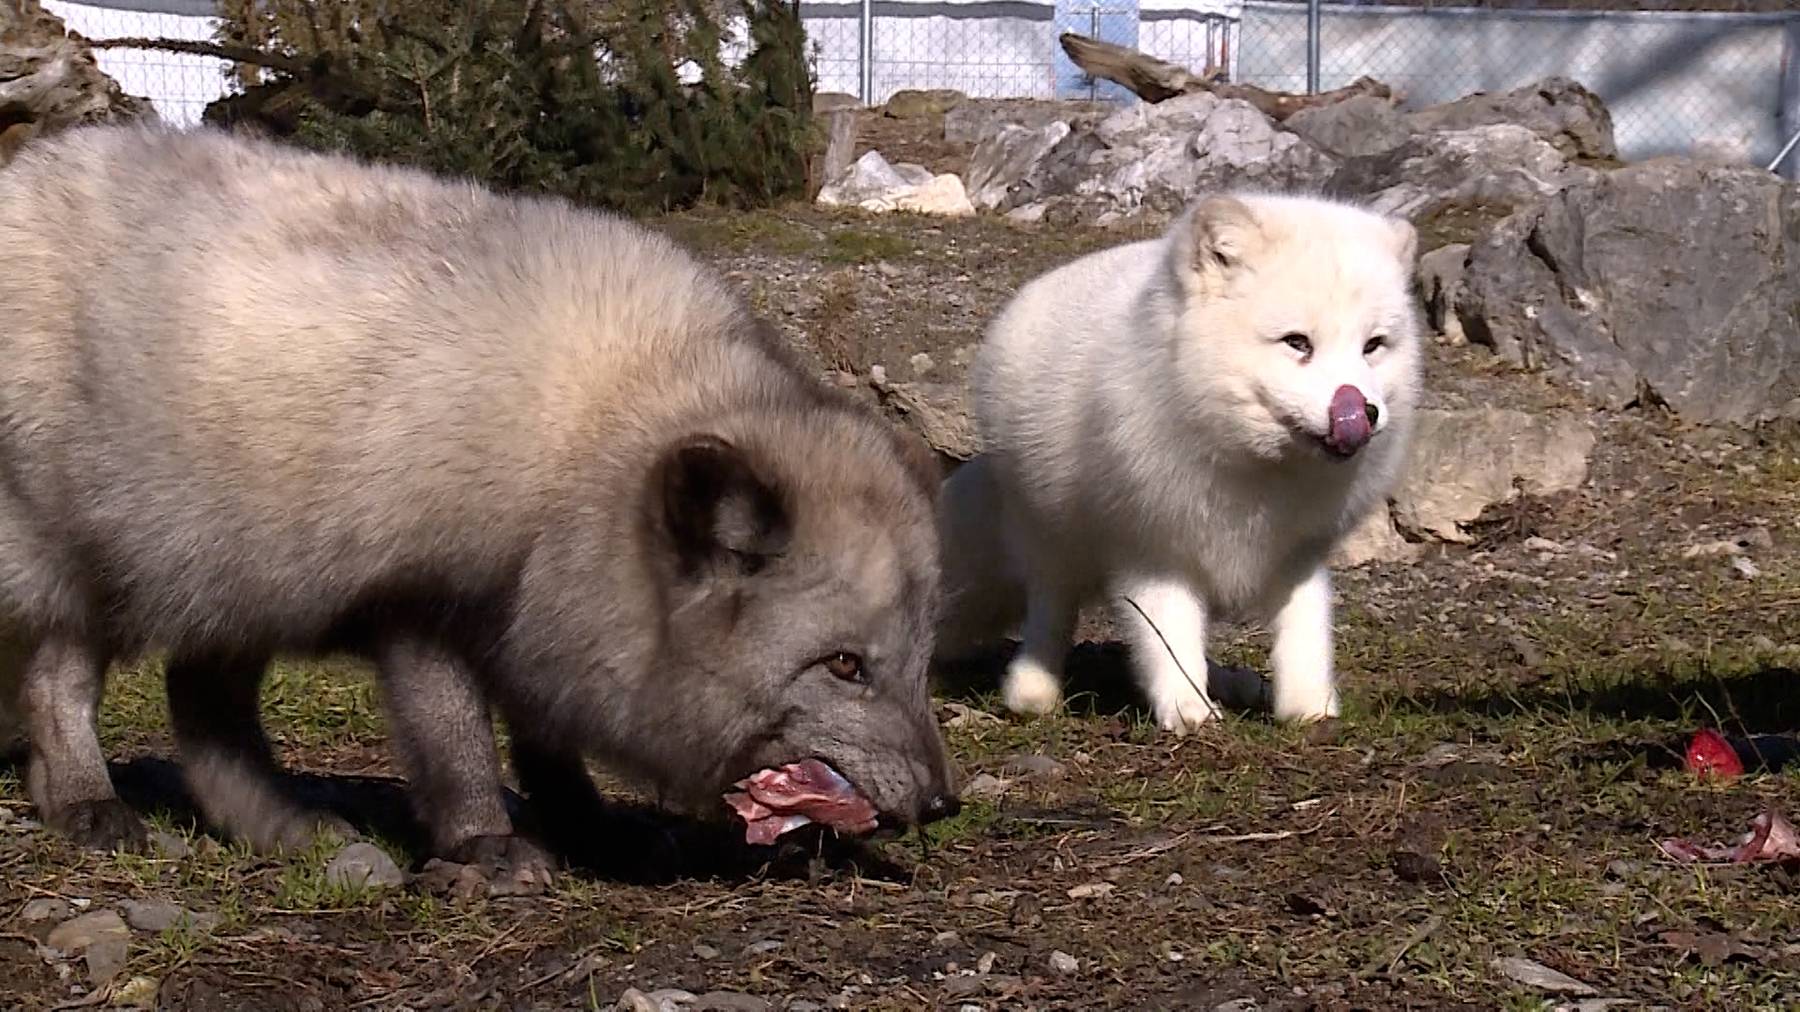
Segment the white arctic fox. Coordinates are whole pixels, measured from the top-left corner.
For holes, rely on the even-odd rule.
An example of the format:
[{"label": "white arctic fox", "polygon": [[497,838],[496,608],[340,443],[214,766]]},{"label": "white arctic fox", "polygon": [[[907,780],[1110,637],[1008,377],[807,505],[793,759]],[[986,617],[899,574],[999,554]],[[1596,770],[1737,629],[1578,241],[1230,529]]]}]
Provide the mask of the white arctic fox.
[{"label": "white arctic fox", "polygon": [[941,502],[947,596],[938,635],[939,659],[952,658],[1022,624],[1022,646],[1003,677],[1004,702],[1013,712],[1043,713],[1061,704],[1061,671],[1081,605],[1103,594],[1112,600],[1154,715],[1162,728],[1182,733],[1217,714],[1206,688],[1205,629],[1210,616],[1268,619],[1274,632],[1272,711],[1281,720],[1336,716],[1327,558],[1335,543],[1389,491],[1402,469],[1422,375],[1419,326],[1409,286],[1418,239],[1411,224],[1317,197],[1240,193],[1210,196],[1191,207],[1162,237],[1092,253],[1032,280],[992,322],[972,370],[983,452],[949,478]]}]

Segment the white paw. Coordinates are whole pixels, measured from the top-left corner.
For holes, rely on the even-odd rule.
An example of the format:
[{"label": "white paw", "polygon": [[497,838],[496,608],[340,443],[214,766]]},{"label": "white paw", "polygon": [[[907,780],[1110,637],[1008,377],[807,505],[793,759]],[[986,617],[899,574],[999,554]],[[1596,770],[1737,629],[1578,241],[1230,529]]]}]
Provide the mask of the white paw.
[{"label": "white paw", "polygon": [[1062,701],[1060,679],[1035,661],[1021,657],[1009,664],[1003,679],[1002,691],[1004,704],[1012,713],[1034,715],[1047,714],[1057,709]]},{"label": "white paw", "polygon": [[1152,713],[1161,729],[1179,735],[1198,729],[1204,724],[1220,717],[1218,707],[1204,695],[1184,682],[1153,694],[1151,701]]},{"label": "white paw", "polygon": [[1338,717],[1340,713],[1340,702],[1336,689],[1282,694],[1278,685],[1271,713],[1276,720],[1286,722],[1308,722]]}]

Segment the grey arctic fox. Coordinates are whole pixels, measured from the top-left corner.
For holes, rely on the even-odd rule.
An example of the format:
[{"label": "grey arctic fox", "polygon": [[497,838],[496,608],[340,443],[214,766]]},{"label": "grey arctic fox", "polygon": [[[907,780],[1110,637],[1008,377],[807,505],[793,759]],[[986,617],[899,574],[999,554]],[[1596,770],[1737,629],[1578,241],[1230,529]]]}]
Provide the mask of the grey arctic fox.
[{"label": "grey arctic fox", "polygon": [[550,872],[544,852],[516,834],[507,814],[489,712],[505,717],[526,794],[597,800],[582,761],[590,757],[651,786],[677,807],[747,819],[749,839],[769,839],[810,819],[852,832],[931,821],[957,810],[952,773],[928,697],[926,674],[938,589],[934,467],[876,414],[817,382],[715,277],[672,243],[624,219],[550,199],[500,195],[468,183],[210,132],[97,125],[28,145],[0,178],[0,575],[0,700],[29,740],[27,791],[48,825],[92,847],[138,846],[144,826],[115,795],[95,725],[108,664],[154,652],[165,657],[170,717],[185,777],[206,819],[227,833],[273,852],[346,827],[285,794],[258,713],[258,683],[272,657],[349,651],[376,663],[398,760],[437,856]]}]

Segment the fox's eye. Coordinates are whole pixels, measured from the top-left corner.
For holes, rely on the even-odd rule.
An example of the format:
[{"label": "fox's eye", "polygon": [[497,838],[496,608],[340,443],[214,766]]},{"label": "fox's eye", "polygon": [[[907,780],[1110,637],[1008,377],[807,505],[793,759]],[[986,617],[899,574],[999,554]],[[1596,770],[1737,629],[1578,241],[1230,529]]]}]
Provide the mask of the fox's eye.
[{"label": "fox's eye", "polygon": [[1363,348],[1363,354],[1367,356],[1386,346],[1387,338],[1383,335],[1375,335],[1366,342]]},{"label": "fox's eye", "polygon": [[842,680],[859,683],[866,681],[862,657],[846,652],[838,652],[825,658],[824,665],[832,675]]},{"label": "fox's eye", "polygon": [[1283,336],[1281,340],[1284,344],[1305,356],[1310,356],[1313,350],[1310,339],[1305,334],[1295,333],[1290,333]]}]

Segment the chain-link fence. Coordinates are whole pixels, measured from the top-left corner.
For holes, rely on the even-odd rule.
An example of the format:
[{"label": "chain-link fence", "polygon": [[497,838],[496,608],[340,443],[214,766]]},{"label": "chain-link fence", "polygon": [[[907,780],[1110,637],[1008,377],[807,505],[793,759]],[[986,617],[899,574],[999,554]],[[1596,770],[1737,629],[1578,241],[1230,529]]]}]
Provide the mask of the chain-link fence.
[{"label": "chain-link fence", "polygon": [[[1216,69],[1232,80],[1281,91],[1330,90],[1367,74],[1401,91],[1409,107],[1453,99],[1477,90],[1507,90],[1553,75],[1571,76],[1599,94],[1611,108],[1622,153],[1628,160],[1666,153],[1698,153],[1769,166],[1800,128],[1800,6],[1791,0],[1393,0],[1380,3],[1266,0],[802,0],[798,6],[809,36],[820,90],[850,93],[877,104],[901,89],[950,88],[978,97],[1131,99],[1120,87],[1089,79],[1067,60],[1056,40],[1066,30],[1124,45],[1199,72]],[[151,98],[167,119],[188,124],[229,87],[223,60],[142,50],[101,50],[100,63],[129,92]],[[215,23],[212,0],[45,0],[70,28],[92,38],[145,37],[209,39]],[[1800,151],[1791,151],[1780,166],[1791,177],[1800,176]]]}]

